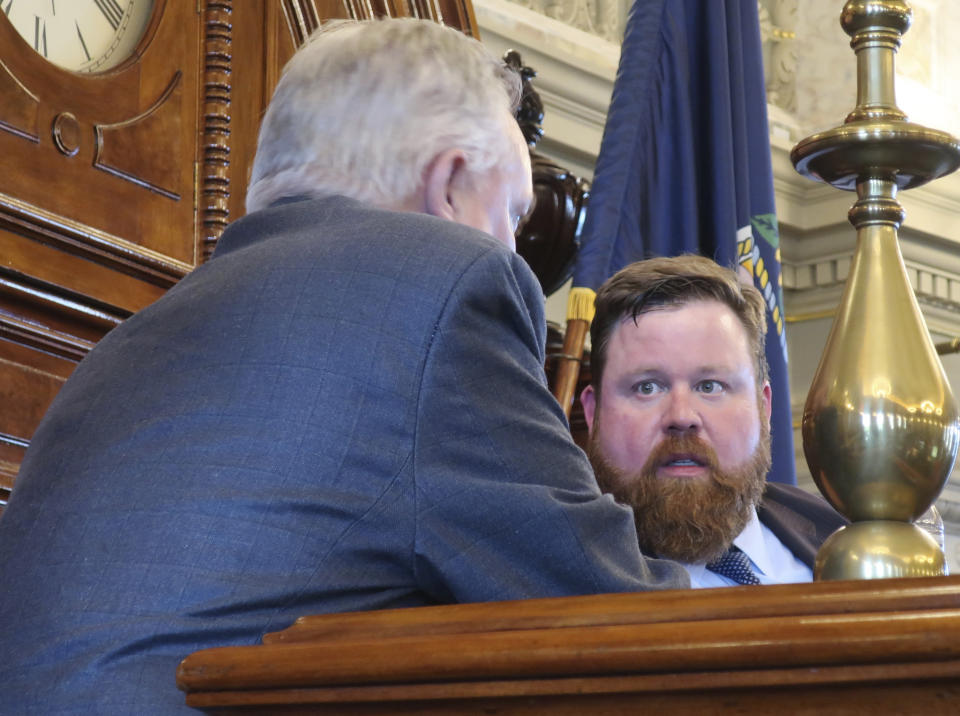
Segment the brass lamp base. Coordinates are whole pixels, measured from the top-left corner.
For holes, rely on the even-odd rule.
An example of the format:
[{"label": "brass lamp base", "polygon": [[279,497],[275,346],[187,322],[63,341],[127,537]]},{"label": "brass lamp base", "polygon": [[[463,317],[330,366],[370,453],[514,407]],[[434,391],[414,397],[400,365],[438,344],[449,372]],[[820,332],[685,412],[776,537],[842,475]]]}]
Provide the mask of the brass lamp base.
[{"label": "brass lamp base", "polygon": [[942,576],[946,574],[945,557],[936,541],[922,529],[906,522],[874,520],[854,523],[837,531],[826,540],[818,552],[814,568],[815,580],[879,579],[901,577]]},{"label": "brass lamp base", "polygon": [[916,187],[955,171],[960,165],[960,142],[950,134],[905,121],[870,121],[853,122],[810,136],[798,143],[791,152],[791,158],[798,172],[816,178],[837,188],[854,191],[865,175],[880,178],[889,178],[902,190]]}]

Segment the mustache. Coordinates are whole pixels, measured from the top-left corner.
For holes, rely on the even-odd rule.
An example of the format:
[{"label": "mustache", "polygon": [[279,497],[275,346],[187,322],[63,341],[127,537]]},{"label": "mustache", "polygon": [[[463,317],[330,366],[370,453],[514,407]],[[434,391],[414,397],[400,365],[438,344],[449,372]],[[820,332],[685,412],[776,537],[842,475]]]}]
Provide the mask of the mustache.
[{"label": "mustache", "polygon": [[648,474],[655,474],[657,469],[677,459],[688,459],[708,468],[715,472],[719,470],[719,459],[714,449],[694,434],[685,434],[681,435],[667,435],[656,445],[648,456],[641,472]]}]

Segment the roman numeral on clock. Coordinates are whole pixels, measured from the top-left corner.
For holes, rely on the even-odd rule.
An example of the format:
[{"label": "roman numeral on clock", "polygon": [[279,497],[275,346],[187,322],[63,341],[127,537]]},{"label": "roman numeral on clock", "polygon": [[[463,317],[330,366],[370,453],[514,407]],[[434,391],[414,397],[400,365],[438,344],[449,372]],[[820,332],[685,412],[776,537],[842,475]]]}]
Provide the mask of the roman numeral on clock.
[{"label": "roman numeral on clock", "polygon": [[114,30],[118,28],[123,15],[123,10],[116,0],[94,0],[94,2],[105,18]]},{"label": "roman numeral on clock", "polygon": [[75,20],[75,25],[77,32],[78,37],[82,47],[84,54],[86,57],[87,61],[92,60],[88,50],[84,39],[78,24]]},{"label": "roman numeral on clock", "polygon": [[35,15],[35,32],[34,47],[36,51],[47,57],[47,46],[45,21]]}]

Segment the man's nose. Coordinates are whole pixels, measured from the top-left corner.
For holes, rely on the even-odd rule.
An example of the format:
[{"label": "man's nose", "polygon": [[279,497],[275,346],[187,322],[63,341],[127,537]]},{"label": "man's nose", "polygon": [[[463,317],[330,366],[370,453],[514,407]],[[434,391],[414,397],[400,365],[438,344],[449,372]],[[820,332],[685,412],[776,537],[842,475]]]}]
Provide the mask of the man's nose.
[{"label": "man's nose", "polygon": [[671,433],[680,434],[699,430],[702,424],[700,415],[696,405],[695,396],[692,391],[685,388],[675,389],[669,392],[665,406],[664,423],[664,430]]}]

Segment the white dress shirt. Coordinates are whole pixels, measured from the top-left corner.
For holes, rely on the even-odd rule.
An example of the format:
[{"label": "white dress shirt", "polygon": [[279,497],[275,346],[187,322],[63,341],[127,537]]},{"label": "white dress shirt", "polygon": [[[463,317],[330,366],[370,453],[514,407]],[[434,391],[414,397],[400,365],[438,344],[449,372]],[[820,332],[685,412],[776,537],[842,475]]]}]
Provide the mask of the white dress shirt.
[{"label": "white dress shirt", "polygon": [[[749,557],[753,569],[762,584],[798,583],[812,581],[812,570],[795,556],[767,527],[762,524],[754,510],[751,519],[733,543]],[[706,588],[728,586],[738,586],[733,580],[707,570],[705,564],[683,564],[690,576],[692,588]]]}]

